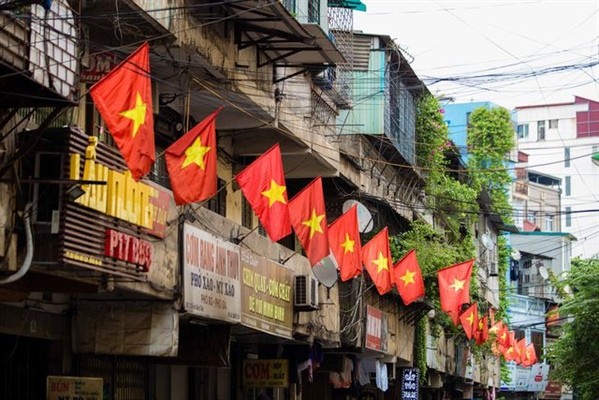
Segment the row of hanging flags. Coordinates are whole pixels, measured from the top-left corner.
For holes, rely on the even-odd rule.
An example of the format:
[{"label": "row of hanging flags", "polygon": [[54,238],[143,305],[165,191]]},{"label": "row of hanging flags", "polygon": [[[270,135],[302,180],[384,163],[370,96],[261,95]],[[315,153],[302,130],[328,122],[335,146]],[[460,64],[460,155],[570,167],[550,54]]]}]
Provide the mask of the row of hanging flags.
[{"label": "row of hanging flags", "polygon": [[[332,223],[327,225],[322,180],[319,176],[288,201],[281,154],[279,145],[275,144],[237,175],[235,179],[270,239],[275,242],[295,232],[312,267],[332,253],[338,264],[341,280],[346,281],[360,275],[365,267],[380,295],[387,294],[395,286],[406,306],[425,295],[424,282],[414,249],[392,266],[387,226],[362,247],[359,235],[357,209],[355,205]],[[90,89],[90,94],[118,147],[133,178],[137,181],[150,172],[155,159],[155,151],[150,70],[148,43],[144,43],[135,51]],[[170,146],[165,153],[167,168],[175,203],[181,205],[207,200],[217,193],[217,159],[216,118],[222,107],[209,115]],[[487,341],[490,331],[496,334],[495,350],[510,361],[517,361],[524,365],[532,365],[536,360],[533,345],[515,340],[513,333],[500,321],[488,327],[488,316],[479,319],[476,302],[460,314],[462,306],[470,303],[469,288],[474,259],[438,270],[438,279],[441,307],[451,318],[455,325],[461,322],[467,337],[481,343]]]}]

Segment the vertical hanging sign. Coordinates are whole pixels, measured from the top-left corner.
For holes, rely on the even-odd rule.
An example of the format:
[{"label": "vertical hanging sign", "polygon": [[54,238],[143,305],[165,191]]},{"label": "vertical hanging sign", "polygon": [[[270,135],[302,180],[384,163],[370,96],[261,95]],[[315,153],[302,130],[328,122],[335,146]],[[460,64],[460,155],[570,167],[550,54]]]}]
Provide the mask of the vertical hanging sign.
[{"label": "vertical hanging sign", "polygon": [[402,370],[401,385],[401,400],[418,400],[419,396],[419,370],[416,368],[407,368]]}]

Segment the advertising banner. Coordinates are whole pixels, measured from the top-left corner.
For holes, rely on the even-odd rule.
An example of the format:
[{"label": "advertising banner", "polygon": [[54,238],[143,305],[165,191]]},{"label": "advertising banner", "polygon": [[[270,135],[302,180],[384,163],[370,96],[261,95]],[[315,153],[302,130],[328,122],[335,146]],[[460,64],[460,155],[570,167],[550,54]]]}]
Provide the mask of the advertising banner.
[{"label": "advertising banner", "polygon": [[184,307],[187,312],[204,317],[236,323],[241,322],[240,281],[240,257],[239,246],[218,238],[189,224],[184,224],[183,241],[184,260],[183,265]]},{"label": "advertising banner", "polygon": [[242,280],[241,296],[242,312],[241,321],[243,325],[268,333],[287,338],[292,338],[293,298],[293,284],[294,272],[288,267],[249,251],[242,249],[241,254]]},{"label": "advertising banner", "polygon": [[288,360],[274,359],[265,359],[261,360],[253,359],[245,359],[243,363],[243,383],[244,387],[287,387],[289,379],[288,378],[289,371]]},{"label": "advertising banner", "polygon": [[415,368],[407,368],[402,370],[401,381],[401,400],[418,400],[419,398],[418,390],[419,386],[419,369]]},{"label": "advertising banner", "polygon": [[386,352],[388,348],[387,335],[387,315],[382,311],[369,305],[367,306],[366,321],[366,338],[365,342],[366,348],[377,351]]},{"label": "advertising banner", "polygon": [[47,376],[47,400],[103,400],[103,379],[99,378],[62,376]]}]

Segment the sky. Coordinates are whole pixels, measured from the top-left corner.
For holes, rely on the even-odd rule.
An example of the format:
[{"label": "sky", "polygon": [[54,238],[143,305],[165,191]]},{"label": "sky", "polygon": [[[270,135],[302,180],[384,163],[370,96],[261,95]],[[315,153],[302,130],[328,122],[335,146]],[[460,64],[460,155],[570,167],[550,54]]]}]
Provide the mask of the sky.
[{"label": "sky", "polygon": [[599,0],[571,1],[540,0],[492,1],[361,0],[367,5],[367,12],[354,12],[354,29],[369,33],[391,36],[399,46],[417,75],[434,95],[452,98],[455,103],[475,101],[490,101],[511,110],[517,106],[571,102],[575,95],[599,101]]}]

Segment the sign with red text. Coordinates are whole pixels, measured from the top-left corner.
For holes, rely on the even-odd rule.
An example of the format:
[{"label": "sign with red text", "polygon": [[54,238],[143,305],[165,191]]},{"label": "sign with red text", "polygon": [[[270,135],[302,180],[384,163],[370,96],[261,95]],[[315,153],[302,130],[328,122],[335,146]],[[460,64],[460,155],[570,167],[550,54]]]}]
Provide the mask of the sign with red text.
[{"label": "sign with red text", "polygon": [[59,376],[47,376],[47,400],[103,400],[103,378],[80,377]]},{"label": "sign with red text", "polygon": [[111,229],[106,229],[105,248],[105,255],[109,257],[139,266],[142,271],[148,272],[152,261],[153,248],[151,242]]},{"label": "sign with red text", "polygon": [[288,378],[289,373],[288,360],[276,359],[264,359],[260,360],[254,359],[243,359],[243,387],[287,387],[289,379]]},{"label": "sign with red text", "polygon": [[240,251],[238,246],[218,238],[189,224],[185,224],[183,230],[183,249],[184,255],[183,260],[184,307],[187,312],[200,316],[231,322],[240,322],[241,318],[240,283]]}]

